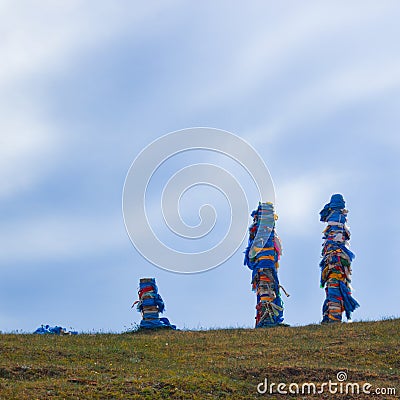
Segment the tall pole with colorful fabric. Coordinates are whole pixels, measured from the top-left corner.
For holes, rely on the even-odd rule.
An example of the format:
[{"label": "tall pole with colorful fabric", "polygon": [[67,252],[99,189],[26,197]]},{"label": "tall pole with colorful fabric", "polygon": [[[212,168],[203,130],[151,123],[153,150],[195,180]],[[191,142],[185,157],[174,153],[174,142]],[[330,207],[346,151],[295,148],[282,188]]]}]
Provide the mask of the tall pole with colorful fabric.
[{"label": "tall pole with colorful fabric", "polygon": [[284,308],[280,293],[280,287],[288,295],[280,285],[277,272],[279,267],[279,261],[281,253],[281,242],[275,231],[275,221],[277,217],[274,212],[274,207],[272,203],[260,203],[256,211],[252,211],[253,223],[249,229],[249,237],[248,246],[245,252],[244,264],[248,266],[252,271],[252,286],[257,295],[256,316],[256,328],[275,326],[283,323],[283,312]]},{"label": "tall pole with colorful fabric", "polygon": [[349,249],[350,232],[346,224],[348,211],[345,208],[345,202],[341,194],[334,194],[331,198],[330,202],[326,204],[320,213],[320,221],[328,223],[323,233],[323,237],[324,241],[322,251],[322,259],[320,263],[321,273],[321,288],[325,288],[326,298],[324,302],[322,311],[323,315],[322,323],[342,322],[342,312],[345,312],[347,320],[351,321],[351,314],[359,305],[357,301],[351,296],[351,263],[355,256]]}]

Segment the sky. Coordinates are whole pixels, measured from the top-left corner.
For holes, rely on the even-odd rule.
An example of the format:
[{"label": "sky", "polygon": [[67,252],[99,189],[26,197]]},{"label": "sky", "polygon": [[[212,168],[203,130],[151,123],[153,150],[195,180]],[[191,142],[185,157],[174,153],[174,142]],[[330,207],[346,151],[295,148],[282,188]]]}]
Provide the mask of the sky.
[{"label": "sky", "polygon": [[[124,181],[132,161],[149,143],[173,131],[193,127],[213,127],[234,133],[255,148],[268,166],[276,191],[277,231],[284,245],[279,274],[281,283],[291,295],[285,302],[285,322],[295,326],[320,322],[324,291],[319,286],[323,223],[319,222],[319,212],[333,193],[343,193],[349,213],[348,220],[352,234],[351,249],[357,254],[353,264],[353,295],[362,306],[353,313],[354,321],[399,316],[399,273],[397,250],[400,244],[399,215],[400,129],[400,4],[396,1],[303,1],[203,2],[71,1],[16,2],[4,0],[0,7],[0,331],[32,331],[42,324],[58,325],[84,332],[121,332],[140,322],[140,314],[132,308],[140,277],[155,277],[170,321],[184,330],[254,326],[256,300],[250,284],[251,272],[242,264],[246,241],[232,257],[214,270],[196,274],[174,274],[152,265],[136,251],[125,230],[121,204]],[[159,175],[147,197],[154,229],[171,245],[184,251],[186,245],[163,229],[159,210],[160,184],[182,167],[207,160],[228,169],[242,180],[249,197],[249,211],[259,204],[251,182],[232,161],[208,152],[195,152],[173,159]],[[202,201],[215,201],[218,214],[216,229],[198,248],[206,248],[225,230],[229,216],[226,199],[210,187],[199,187],[182,197],[182,214],[189,224],[196,224]]]}]

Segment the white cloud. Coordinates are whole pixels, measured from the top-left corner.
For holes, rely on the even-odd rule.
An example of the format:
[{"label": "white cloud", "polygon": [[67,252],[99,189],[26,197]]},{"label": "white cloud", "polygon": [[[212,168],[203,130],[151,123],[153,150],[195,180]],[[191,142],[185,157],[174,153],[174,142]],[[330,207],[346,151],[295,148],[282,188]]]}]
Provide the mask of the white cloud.
[{"label": "white cloud", "polygon": [[13,195],[29,188],[46,175],[46,169],[49,170],[56,154],[57,149],[62,145],[62,141],[53,132],[46,122],[30,107],[23,107],[16,110],[0,102],[0,106],[5,113],[5,117],[0,119],[0,198],[4,198]]},{"label": "white cloud", "polygon": [[[287,136],[296,132],[295,127],[310,120],[314,123],[334,113],[339,109],[344,109],[354,104],[366,101],[396,89],[400,89],[400,59],[382,68],[382,62],[354,64],[345,68],[325,72],[322,77],[303,89],[287,96],[285,111],[275,117],[270,123],[274,130],[280,132],[274,136],[281,138],[282,133]],[[390,133],[392,138],[399,144],[399,140]],[[377,137],[376,140],[382,140],[382,137]],[[381,134],[385,137],[385,131]]]},{"label": "white cloud", "polygon": [[280,182],[276,189],[276,210],[279,217],[279,230],[291,235],[298,234],[305,236],[312,233],[309,228],[313,223],[318,220],[315,213],[321,209],[324,204],[328,202],[331,194],[332,187],[340,188],[346,183],[347,177],[344,173],[321,170],[309,174],[296,176],[295,178],[286,181]]},{"label": "white cloud", "polygon": [[0,84],[8,83],[25,77],[29,77],[34,73],[44,73],[62,68],[67,68],[70,62],[86,50],[100,46],[117,35],[121,35],[128,31],[130,36],[139,35],[149,30],[147,22],[159,14],[167,6],[159,4],[148,4],[144,6],[128,2],[96,2],[66,1],[62,2],[42,1],[39,6],[30,2],[19,2],[9,1],[2,4],[1,29],[3,33],[0,49],[2,60],[0,67]]},{"label": "white cloud", "polygon": [[0,107],[1,111],[0,128],[0,199],[18,194],[29,189],[47,177],[55,162],[59,161],[68,139],[68,134],[48,114],[46,101],[33,89],[38,78],[43,79],[46,75],[53,76],[68,70],[72,64],[79,60],[81,55],[128,31],[131,36],[141,36],[148,26],[148,20],[156,17],[166,6],[162,5],[153,5],[139,6],[131,3],[66,1],[62,2],[43,1],[39,5],[29,2],[2,1],[0,7],[0,34],[2,38],[0,42]]},{"label": "white cloud", "polygon": [[0,264],[7,268],[8,263],[18,263],[25,262],[29,264],[37,261],[46,262],[57,260],[65,260],[78,258],[84,255],[99,255],[126,246],[129,241],[122,222],[119,216],[114,217],[92,218],[81,216],[55,215],[32,217],[12,223],[3,223],[0,233],[0,241],[2,245],[2,250],[0,254]]},{"label": "white cloud", "polygon": [[[266,13],[266,21],[262,18],[254,20],[248,28],[237,41],[235,51],[225,55],[226,63],[222,66],[224,70],[221,78],[211,87],[207,85],[196,94],[197,101],[212,106],[248,95],[266,82],[272,83],[278,80],[287,79],[287,71],[304,57],[317,57],[321,49],[334,38],[334,42],[339,43],[349,36],[354,37],[355,32],[362,37],[363,32],[367,33],[379,23],[383,24],[388,15],[392,13],[396,3],[388,2],[379,7],[372,3],[330,4],[313,2],[293,2],[290,7],[283,10],[278,5],[262,11]],[[349,59],[343,58],[338,61],[346,66],[351,65],[354,60],[351,56]],[[229,16],[241,20],[249,15],[244,11],[245,16],[233,14]],[[365,56],[373,61],[374,54],[365,52]],[[383,64],[386,60],[378,60]],[[270,93],[264,95],[269,98]],[[389,57],[393,54],[384,54]]]}]

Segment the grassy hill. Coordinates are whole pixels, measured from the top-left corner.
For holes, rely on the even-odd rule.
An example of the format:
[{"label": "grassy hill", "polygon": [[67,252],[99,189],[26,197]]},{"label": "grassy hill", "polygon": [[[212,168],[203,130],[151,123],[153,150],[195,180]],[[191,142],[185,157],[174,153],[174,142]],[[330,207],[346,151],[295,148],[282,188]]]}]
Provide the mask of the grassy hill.
[{"label": "grassy hill", "polygon": [[[273,398],[283,399],[302,398],[344,399],[353,398],[395,399],[400,397],[399,372],[400,366],[399,345],[400,319],[375,322],[364,322],[326,326],[312,325],[301,327],[281,327],[255,330],[241,329],[202,331],[161,331],[149,333],[104,334],[69,336],[16,335],[10,334],[0,335],[0,398],[33,399],[61,398],[142,399],[189,399],[230,398],[234,399]],[[347,383],[358,383],[360,387],[367,382],[371,384],[371,393],[377,388],[395,388],[398,395],[360,395],[330,394],[327,387],[320,395],[283,394],[257,394],[257,385],[267,377],[269,383],[287,383],[297,383],[300,391],[302,383],[309,382],[319,384],[330,381],[337,382],[337,374],[340,370],[347,373]]]}]

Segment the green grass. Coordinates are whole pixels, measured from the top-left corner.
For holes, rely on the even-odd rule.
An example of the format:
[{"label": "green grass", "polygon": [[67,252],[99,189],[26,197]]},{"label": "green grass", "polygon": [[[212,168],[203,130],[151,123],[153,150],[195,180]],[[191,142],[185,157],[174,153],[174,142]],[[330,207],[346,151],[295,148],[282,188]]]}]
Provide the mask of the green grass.
[{"label": "green grass", "polygon": [[396,387],[397,396],[343,396],[326,393],[315,398],[333,399],[348,398],[398,398],[400,392],[399,377],[400,362],[399,351],[400,319],[375,322],[361,322],[350,324],[324,325],[312,325],[301,327],[281,327],[266,329],[235,329],[204,331],[167,331],[67,336],[50,336],[19,334],[2,334],[0,345],[0,399],[94,398],[105,399],[200,399],[215,398],[248,399],[261,397],[286,399],[299,397],[287,395],[261,396],[256,391],[257,384],[267,377],[270,382],[294,383],[336,381],[336,373],[342,370],[348,373],[348,382],[369,383],[374,387]]}]

